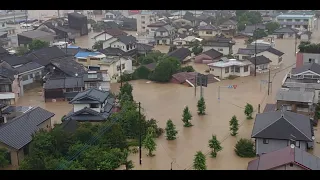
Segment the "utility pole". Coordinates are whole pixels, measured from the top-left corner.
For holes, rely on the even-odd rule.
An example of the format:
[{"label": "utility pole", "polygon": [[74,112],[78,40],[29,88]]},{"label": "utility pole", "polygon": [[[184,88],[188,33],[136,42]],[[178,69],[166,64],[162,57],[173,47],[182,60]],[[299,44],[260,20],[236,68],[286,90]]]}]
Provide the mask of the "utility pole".
[{"label": "utility pole", "polygon": [[27,10],[25,10],[26,22],[25,22],[27,30],[28,32],[28,17]]},{"label": "utility pole", "polygon": [[[65,33],[65,43],[67,43],[67,33]],[[65,49],[67,55],[67,44],[65,44]]]},{"label": "utility pole", "polygon": [[270,93],[270,82],[271,84],[270,80],[270,77],[271,73],[269,68],[268,77],[268,97]]},{"label": "utility pole", "polygon": [[218,86],[218,100],[220,104],[220,86]]},{"label": "utility pole", "polygon": [[254,76],[256,76],[256,61],[257,55],[256,57],[257,51],[257,38],[256,34],[258,33],[254,34],[255,33],[257,29],[256,26],[256,22],[255,24],[255,29],[253,35],[255,36],[254,40],[255,38],[255,57],[254,64],[255,68],[254,72]]},{"label": "utility pole", "polygon": [[121,55],[119,52],[118,57],[119,55],[120,67],[120,87],[122,87],[122,68],[121,59]]},{"label": "utility pole", "polygon": [[196,97],[197,83],[197,73],[195,76],[195,84],[194,85],[195,89],[194,94],[195,92],[195,97]]},{"label": "utility pole", "polygon": [[202,85],[203,81],[203,77],[201,74],[200,79],[200,98],[204,97],[203,96],[203,90]]},{"label": "utility pole", "polygon": [[57,10],[58,14],[59,19],[60,17],[60,10]]},{"label": "utility pole", "polygon": [[138,103],[139,113],[139,164],[142,165],[142,136],[141,132],[142,134],[141,129],[141,102]]},{"label": "utility pole", "polygon": [[296,56],[297,52],[297,33],[295,33],[295,47],[293,48],[295,48],[294,52],[294,56]]}]

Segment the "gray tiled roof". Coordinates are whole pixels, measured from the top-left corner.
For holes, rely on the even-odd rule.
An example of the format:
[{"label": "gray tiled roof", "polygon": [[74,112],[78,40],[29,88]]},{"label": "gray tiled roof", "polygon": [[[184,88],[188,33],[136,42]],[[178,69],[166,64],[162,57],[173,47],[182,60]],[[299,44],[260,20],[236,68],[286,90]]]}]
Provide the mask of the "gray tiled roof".
[{"label": "gray tiled roof", "polygon": [[35,70],[35,69],[39,68],[43,68],[45,67],[35,62],[30,62],[28,63],[27,63],[23,65],[16,68],[15,69],[19,74],[22,73],[29,71]]},{"label": "gray tiled roof", "polygon": [[258,114],[257,113],[252,132],[252,138],[280,139],[285,140],[289,140],[295,137],[295,140],[312,142],[312,126],[309,117],[299,114],[287,111],[272,111],[274,112],[269,112]]},{"label": "gray tiled roof", "polygon": [[109,117],[110,113],[106,112],[101,113],[86,107],[76,112],[68,114],[64,119],[66,120],[83,121],[105,121]]},{"label": "gray tiled roof", "polygon": [[43,109],[39,107],[36,107],[25,113],[15,118],[9,122],[1,126],[0,127],[0,142],[1,142],[13,148],[18,150],[25,146],[26,145],[31,142],[32,138],[32,134],[34,134],[39,129],[38,125],[49,119],[55,115],[55,114]]},{"label": "gray tiled roof", "polygon": [[214,31],[219,29],[213,25],[209,24],[206,25],[197,27],[199,28],[197,29],[200,30],[214,30]]},{"label": "gray tiled roof", "polygon": [[130,35],[129,36],[127,35],[121,35],[123,36],[118,36],[117,38],[118,40],[126,45],[131,44],[133,44],[137,42],[137,40],[134,36]]},{"label": "gray tiled roof", "polygon": [[44,85],[44,89],[59,89],[80,87],[84,87],[84,82],[82,77],[65,77],[61,78],[51,78],[46,81]]},{"label": "gray tiled roof", "polygon": [[300,102],[311,103],[315,100],[314,99],[315,94],[313,90],[313,92],[296,90],[285,90],[279,89],[276,96],[276,99],[280,101],[285,101]]},{"label": "gray tiled roof", "polygon": [[46,36],[50,37],[54,37],[55,35],[44,31],[38,30],[33,30],[29,31],[25,31],[19,34],[17,35],[19,35],[33,39],[37,38],[48,37]]},{"label": "gray tiled roof", "polygon": [[311,71],[315,73],[320,74],[320,65],[316,63],[308,63],[302,66],[297,68],[293,68],[291,72],[291,74],[295,75],[298,74],[305,72],[310,70]]},{"label": "gray tiled roof", "polygon": [[180,61],[182,61],[187,57],[191,55],[191,51],[187,48],[182,48],[184,47],[180,48],[179,48],[167,54],[168,56],[177,58]]},{"label": "gray tiled roof", "polygon": [[30,53],[25,56],[26,58],[36,62],[41,65],[45,66],[51,63],[49,62],[53,59],[66,56],[66,53],[57,47],[55,46],[52,47],[44,48],[37,50],[34,51]]},{"label": "gray tiled roof", "polygon": [[284,27],[277,29],[273,32],[273,34],[277,34],[292,33],[298,33],[299,31],[299,30],[288,27]]},{"label": "gray tiled roof", "polygon": [[101,103],[105,102],[108,97],[111,94],[107,91],[103,91],[95,88],[90,88],[92,89],[88,89],[82,92],[80,92],[69,102],[72,103],[77,103],[77,104],[81,103],[82,100],[87,99],[85,100],[89,99],[91,101],[96,101],[100,103]]},{"label": "gray tiled roof", "polygon": [[256,58],[255,57],[251,57],[249,60],[250,62],[254,64],[255,63],[255,59],[256,59],[256,63],[258,65],[264,64],[268,64],[268,63],[272,62],[270,59],[262,55],[259,55],[261,56],[257,56]]},{"label": "gray tiled roof", "polygon": [[75,61],[72,56],[69,56],[65,57],[58,58],[51,60],[51,63],[56,67],[66,74],[70,76],[75,76],[75,74],[78,74],[78,76],[82,76],[86,71],[85,67],[81,64]]},{"label": "gray tiled roof", "polygon": [[29,62],[31,61],[22,56],[8,55],[10,56],[6,56],[2,58],[1,59],[1,60],[6,61],[9,65],[14,66],[15,66],[28,63]]}]

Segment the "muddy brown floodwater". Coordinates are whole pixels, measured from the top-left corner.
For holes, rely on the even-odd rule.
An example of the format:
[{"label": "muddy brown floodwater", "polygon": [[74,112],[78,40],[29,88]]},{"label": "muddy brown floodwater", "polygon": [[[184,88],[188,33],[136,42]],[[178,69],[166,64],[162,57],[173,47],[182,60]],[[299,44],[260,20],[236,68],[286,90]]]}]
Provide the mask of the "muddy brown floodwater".
[{"label": "muddy brown floodwater", "polygon": [[[192,169],[192,163],[196,151],[209,152],[208,141],[214,133],[222,143],[223,150],[219,152],[217,158],[213,159],[207,156],[207,163],[208,169],[237,170],[246,169],[248,162],[253,158],[241,158],[236,156],[234,152],[235,142],[241,138],[250,138],[254,120],[246,120],[244,114],[244,106],[248,103],[252,104],[256,114],[258,105],[261,104],[261,112],[266,103],[275,103],[275,95],[280,86],[284,76],[292,68],[287,68],[295,64],[294,39],[280,40],[276,38],[276,48],[285,53],[283,57],[283,64],[280,69],[271,72],[272,87],[271,94],[267,97],[267,85],[260,84],[260,80],[268,80],[268,74],[257,74],[257,78],[252,76],[239,78],[232,80],[226,80],[216,83],[207,85],[209,86],[203,89],[207,107],[205,116],[198,116],[196,106],[199,96],[199,87],[195,98],[194,88],[169,83],[162,84],[141,80],[131,81],[135,101],[142,103],[142,107],[144,112],[148,118],[155,118],[158,122],[160,127],[165,128],[167,119],[172,119],[178,130],[178,138],[173,141],[167,141],[164,135],[157,139],[157,149],[154,157],[147,157],[147,153],[144,149],[142,155],[142,165],[139,165],[139,154],[134,154],[129,157],[134,163],[136,169],[146,169],[161,170],[170,169],[171,162],[174,162],[172,166],[174,170]],[[61,117],[70,111],[72,106],[65,102],[48,103],[44,103],[41,92],[41,87],[25,93],[25,96],[19,99],[18,105],[39,106],[55,113],[54,123],[61,123]],[[189,128],[184,128],[181,119],[182,111],[185,106],[189,106],[193,116],[192,122],[194,126]],[[235,137],[229,136],[229,121],[233,115],[237,116],[240,126],[239,134]],[[221,99],[219,103],[217,92],[219,86],[224,87],[228,85],[237,85],[236,89],[221,88]],[[206,65],[193,65],[196,70],[203,73],[207,69]],[[90,47],[83,36],[83,41],[77,41],[77,45],[85,47]],[[320,157],[320,146],[316,143],[313,153]],[[243,41],[239,40],[235,45],[234,52],[240,47],[244,47]],[[320,34],[317,30],[313,35],[313,41],[317,42],[320,38]],[[111,84],[112,91],[118,91],[120,84]],[[165,52],[169,51],[167,46],[156,47]],[[316,139],[320,138],[320,133],[315,131]]]}]

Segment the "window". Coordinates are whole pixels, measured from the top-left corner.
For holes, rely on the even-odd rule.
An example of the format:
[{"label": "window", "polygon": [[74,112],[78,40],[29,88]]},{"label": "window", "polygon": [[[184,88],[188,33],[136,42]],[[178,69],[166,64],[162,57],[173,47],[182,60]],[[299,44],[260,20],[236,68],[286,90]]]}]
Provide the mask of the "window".
[{"label": "window", "polygon": [[308,22],[309,20],[308,19],[304,19],[304,22]]},{"label": "window", "polygon": [[126,50],[129,50],[129,45],[126,45]]},{"label": "window", "polygon": [[244,72],[248,72],[248,66],[244,66]]},{"label": "window", "polygon": [[231,66],[231,72],[234,72],[234,66]]},{"label": "window", "polygon": [[235,72],[240,73],[240,67],[239,66],[235,66]]},{"label": "window", "polygon": [[206,34],[213,34],[213,32],[211,31],[206,31]]},{"label": "window", "polygon": [[211,71],[214,71],[214,68],[210,68]]},{"label": "window", "polygon": [[263,139],[263,144],[269,144],[269,139]]},{"label": "window", "polygon": [[0,99],[0,103],[3,104],[7,105],[11,105],[11,100],[9,99],[2,99],[1,101]]},{"label": "window", "polygon": [[25,81],[29,79],[29,76],[28,75],[24,75],[23,77],[22,75],[22,80]]},{"label": "window", "polygon": [[280,63],[282,61],[282,57],[279,57],[278,59],[278,63]]},{"label": "window", "polygon": [[218,48],[218,51],[223,51],[223,49],[222,48]]},{"label": "window", "polygon": [[87,62],[87,59],[78,59],[78,62]]},{"label": "window", "polygon": [[296,147],[300,148],[300,141],[296,141],[295,144]]},{"label": "window", "polygon": [[141,16],[141,19],[145,19],[145,16]]},{"label": "window", "polygon": [[225,69],[225,73],[229,73],[229,67],[226,67]]},{"label": "window", "polygon": [[90,104],[90,108],[99,108],[99,104]]},{"label": "window", "polygon": [[289,167],[293,167],[293,163],[288,164],[291,166]]},{"label": "window", "polygon": [[119,65],[117,65],[117,71],[120,71],[121,70],[121,66]]},{"label": "window", "polygon": [[122,64],[122,69],[125,69],[125,64]]},{"label": "window", "polygon": [[144,25],[143,27],[142,25],[142,29],[145,29]]},{"label": "window", "polygon": [[91,60],[100,60],[100,58],[96,58],[92,57],[92,58],[89,59]]},{"label": "window", "polygon": [[5,23],[2,23],[2,27],[5,27]]},{"label": "window", "polygon": [[89,82],[91,83],[87,83],[87,88],[97,88],[98,86],[98,84],[97,83]]},{"label": "window", "polygon": [[97,74],[88,74],[88,79],[93,79],[97,78]]},{"label": "window", "polygon": [[7,84],[3,84],[5,85],[0,85],[0,92],[11,92],[11,85]]},{"label": "window", "polygon": [[29,153],[29,146],[28,145],[23,148],[24,155],[28,155]]},{"label": "window", "polygon": [[142,24],[145,24],[145,21],[142,21]]},{"label": "window", "polygon": [[35,76],[32,74],[29,75],[31,79]]},{"label": "window", "polygon": [[315,59],[309,58],[309,63],[314,63]]}]

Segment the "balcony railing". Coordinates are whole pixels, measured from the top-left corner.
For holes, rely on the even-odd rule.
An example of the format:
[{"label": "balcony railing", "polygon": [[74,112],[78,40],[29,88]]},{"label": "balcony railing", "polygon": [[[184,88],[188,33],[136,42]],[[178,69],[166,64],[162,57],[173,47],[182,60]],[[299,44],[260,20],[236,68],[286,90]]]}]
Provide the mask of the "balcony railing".
[{"label": "balcony railing", "polygon": [[308,25],[309,23],[308,22],[304,22],[303,20],[303,22],[289,21],[284,22],[286,21],[278,21],[280,25]]}]

